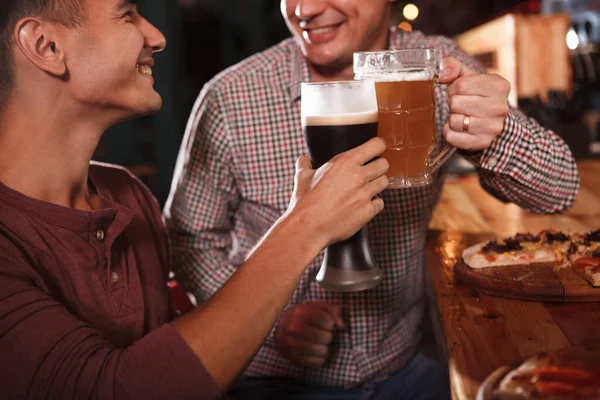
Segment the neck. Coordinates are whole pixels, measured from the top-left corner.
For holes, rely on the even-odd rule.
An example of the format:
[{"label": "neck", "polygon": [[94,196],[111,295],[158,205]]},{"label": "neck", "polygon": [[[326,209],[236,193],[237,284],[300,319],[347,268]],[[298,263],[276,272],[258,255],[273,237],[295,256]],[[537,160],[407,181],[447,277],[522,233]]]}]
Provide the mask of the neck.
[{"label": "neck", "polygon": [[317,82],[328,82],[346,80],[354,80],[353,65],[346,65],[342,67],[324,67],[315,65],[309,62],[308,65],[310,73],[311,73],[312,81]]},{"label": "neck", "polygon": [[[329,66],[321,66],[313,64],[309,61],[308,66],[311,76],[312,81],[317,82],[327,82],[345,80],[354,80],[353,64],[353,60],[351,56],[350,59],[343,61],[338,64]],[[388,47],[389,36],[390,32],[387,28],[389,25],[389,18],[385,18],[381,26],[386,28],[380,30],[379,32],[372,42],[372,45],[363,51],[375,51],[386,50]]]},{"label": "neck", "polygon": [[38,96],[21,91],[5,106],[0,114],[0,181],[5,185],[31,198],[71,208],[86,210],[92,209],[88,184],[88,170],[90,161],[101,136],[107,126],[98,121],[92,121],[70,104],[57,96],[48,101],[41,100],[43,96]]}]

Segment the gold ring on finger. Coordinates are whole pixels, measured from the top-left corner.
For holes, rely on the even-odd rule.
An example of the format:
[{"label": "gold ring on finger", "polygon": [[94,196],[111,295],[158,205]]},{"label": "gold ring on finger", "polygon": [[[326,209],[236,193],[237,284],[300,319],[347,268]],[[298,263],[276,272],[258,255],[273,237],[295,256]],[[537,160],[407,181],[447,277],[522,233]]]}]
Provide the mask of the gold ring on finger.
[{"label": "gold ring on finger", "polygon": [[468,133],[469,125],[470,127],[471,118],[469,115],[465,115],[464,119],[463,120],[463,124],[462,131]]}]

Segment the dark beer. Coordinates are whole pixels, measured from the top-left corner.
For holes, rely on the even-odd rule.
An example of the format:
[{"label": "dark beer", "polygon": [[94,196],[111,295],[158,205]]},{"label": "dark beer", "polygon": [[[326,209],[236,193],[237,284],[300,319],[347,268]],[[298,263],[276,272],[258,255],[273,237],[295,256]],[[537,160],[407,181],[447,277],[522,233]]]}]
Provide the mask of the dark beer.
[{"label": "dark beer", "polygon": [[[378,112],[375,85],[373,81],[340,81],[336,82],[301,83],[301,111],[303,132],[313,168],[318,169],[340,153],[356,148],[376,136],[378,127]],[[364,226],[348,239],[328,245],[324,252],[323,262],[315,278],[323,288],[334,291],[351,292],[371,289],[381,282],[383,275],[372,256],[369,248],[367,226]],[[338,182],[338,185],[350,184],[347,182]],[[323,198],[324,203],[331,199]]]},{"label": "dark beer", "polygon": [[352,149],[364,143],[377,135],[378,129],[378,116],[377,112],[370,112],[366,113],[361,113],[327,116],[306,116],[303,125],[304,134],[313,168],[316,169],[320,167],[338,154]]},{"label": "dark beer", "polygon": [[385,81],[377,81],[376,85],[379,113],[379,123],[378,136],[385,140],[388,149],[382,156],[388,160],[390,167],[388,173],[390,177],[401,177],[406,179],[423,176],[427,173],[427,164],[431,153],[437,142],[435,121],[436,117],[435,84],[434,80],[423,80],[419,73],[413,74],[407,73],[394,77],[394,75],[384,77]]},{"label": "dark beer", "polygon": [[[305,117],[303,124],[303,129],[313,169],[317,169],[340,153],[350,150],[366,142],[370,139],[377,136],[378,126],[378,113],[374,112],[327,116],[323,117],[319,116]],[[335,282],[349,279],[359,281],[362,271],[370,271],[375,263],[368,248],[367,229],[363,228],[350,238],[342,242],[331,244],[325,256],[324,264],[334,267],[329,270],[328,280]]]}]

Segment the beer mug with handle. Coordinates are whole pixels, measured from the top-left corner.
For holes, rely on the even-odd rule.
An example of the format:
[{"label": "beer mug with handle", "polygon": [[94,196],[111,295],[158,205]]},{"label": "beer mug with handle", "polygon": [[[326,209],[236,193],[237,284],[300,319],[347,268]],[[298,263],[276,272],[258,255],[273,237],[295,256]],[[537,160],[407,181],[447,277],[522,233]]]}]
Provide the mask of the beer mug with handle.
[{"label": "beer mug with handle", "polygon": [[436,125],[436,108],[435,89],[439,75],[439,68],[435,49],[412,49],[370,52],[359,52],[354,54],[354,73],[357,80],[375,80],[379,114],[378,136],[383,138],[388,146],[384,156],[390,164],[388,175],[390,179],[390,188],[406,188],[422,186],[432,183],[432,174],[449,159],[456,149],[448,145],[443,148],[439,154],[432,156],[437,144]]},{"label": "beer mug with handle", "polygon": [[[313,168],[317,169],[338,154],[359,146],[377,135],[378,119],[377,103],[374,84],[372,81],[342,81],[322,83],[301,83],[301,111],[303,132]],[[382,278],[382,273],[374,261],[369,248],[366,225],[349,239],[332,244],[326,248],[323,262],[316,279],[319,284],[328,290],[350,292],[366,290],[377,286]]]}]

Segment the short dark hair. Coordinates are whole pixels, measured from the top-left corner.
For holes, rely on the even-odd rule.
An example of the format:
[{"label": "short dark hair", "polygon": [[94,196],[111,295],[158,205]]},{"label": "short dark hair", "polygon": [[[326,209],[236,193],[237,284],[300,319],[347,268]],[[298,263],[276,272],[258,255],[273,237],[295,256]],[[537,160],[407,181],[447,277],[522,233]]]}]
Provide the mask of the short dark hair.
[{"label": "short dark hair", "polygon": [[68,27],[75,27],[81,24],[84,20],[86,15],[85,0],[0,0],[0,108],[4,105],[14,85],[14,78],[12,44],[12,35],[15,24],[22,18],[29,16],[36,16],[59,23]]}]

